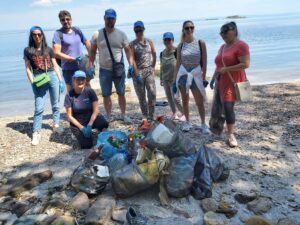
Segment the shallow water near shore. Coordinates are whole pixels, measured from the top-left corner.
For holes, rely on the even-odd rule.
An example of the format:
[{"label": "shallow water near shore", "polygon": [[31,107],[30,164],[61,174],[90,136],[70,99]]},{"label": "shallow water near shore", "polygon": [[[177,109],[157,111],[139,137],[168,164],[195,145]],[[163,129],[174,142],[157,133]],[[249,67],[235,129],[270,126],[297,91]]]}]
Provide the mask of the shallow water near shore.
[{"label": "shallow water near shore", "polygon": [[[300,80],[299,72],[300,68],[300,14],[257,16],[250,16],[244,19],[236,19],[240,33],[240,38],[249,44],[251,53],[251,67],[247,72],[249,80],[254,84],[263,84],[285,82]],[[23,58],[23,50],[28,41],[28,31],[22,30],[17,31],[0,31],[0,43],[2,43],[0,50],[0,89],[2,93],[0,96],[0,116],[5,116],[32,113],[34,105],[31,88],[27,80]],[[214,70],[214,58],[222,42],[219,32],[220,26],[230,20],[226,19],[210,20],[194,20],[196,26],[195,35],[200,38],[206,41],[208,50],[208,76],[211,76]],[[145,34],[148,38],[153,39],[158,53],[163,49],[162,34],[167,31],[172,31],[175,35],[175,42],[179,43],[182,20],[173,21],[149,24],[145,24],[146,28]],[[125,31],[131,41],[134,37],[132,29],[132,25],[121,24],[117,24],[118,28]],[[90,38],[94,32],[103,24],[95,26],[81,27],[87,38]],[[47,40],[50,45],[55,28],[51,29],[45,29]],[[132,83],[131,79],[128,83]],[[49,106],[47,102],[47,110]]]}]

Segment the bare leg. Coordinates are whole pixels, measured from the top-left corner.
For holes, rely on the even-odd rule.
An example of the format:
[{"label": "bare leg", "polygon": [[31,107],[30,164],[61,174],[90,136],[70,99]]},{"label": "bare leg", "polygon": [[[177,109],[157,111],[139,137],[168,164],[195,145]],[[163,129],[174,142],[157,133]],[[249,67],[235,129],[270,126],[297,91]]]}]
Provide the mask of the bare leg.
[{"label": "bare leg", "polygon": [[111,114],[112,104],[111,97],[109,96],[105,97],[103,97],[104,107],[107,115],[109,118]]},{"label": "bare leg", "polygon": [[122,114],[125,114],[126,106],[126,100],[125,96],[118,96],[118,101],[120,109]]},{"label": "bare leg", "polygon": [[235,124],[227,124],[227,127],[228,135],[234,134],[234,132]]},{"label": "bare leg", "polygon": [[183,112],[185,116],[187,121],[189,121],[189,92],[186,92],[186,88],[182,87],[179,87],[180,92],[182,97],[182,100]]},{"label": "bare leg", "polygon": [[206,123],[205,122],[205,113],[204,100],[202,96],[200,91],[197,89],[196,89],[192,90],[192,91],[195,101],[196,104],[199,112],[202,124]]}]

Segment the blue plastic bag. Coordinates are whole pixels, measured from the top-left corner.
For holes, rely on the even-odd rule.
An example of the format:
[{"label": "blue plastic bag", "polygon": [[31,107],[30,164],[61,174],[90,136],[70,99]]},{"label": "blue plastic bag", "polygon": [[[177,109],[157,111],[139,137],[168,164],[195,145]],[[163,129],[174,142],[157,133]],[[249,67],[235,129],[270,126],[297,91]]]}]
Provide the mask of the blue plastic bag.
[{"label": "blue plastic bag", "polygon": [[[97,145],[96,143],[97,148],[101,145],[103,145],[103,147],[100,153],[100,157],[101,157],[106,160],[108,160],[113,156],[118,153],[128,154],[128,137],[126,133],[120,130],[113,130],[109,131],[101,132],[98,136],[97,141]],[[110,136],[111,136],[122,141],[122,144],[120,144],[119,148],[117,148],[111,145],[111,144],[108,140]]]}]

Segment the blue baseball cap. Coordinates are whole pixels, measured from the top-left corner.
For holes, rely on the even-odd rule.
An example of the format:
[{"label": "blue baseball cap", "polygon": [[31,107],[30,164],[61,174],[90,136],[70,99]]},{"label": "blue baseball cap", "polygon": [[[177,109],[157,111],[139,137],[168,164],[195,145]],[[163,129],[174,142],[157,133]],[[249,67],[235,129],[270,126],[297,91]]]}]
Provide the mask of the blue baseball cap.
[{"label": "blue baseball cap", "polygon": [[104,18],[112,18],[116,19],[117,15],[115,10],[110,8],[111,9],[107,9],[105,12]]},{"label": "blue baseball cap", "polygon": [[134,28],[135,28],[139,27],[144,28],[144,23],[141,21],[136,21],[134,24]]},{"label": "blue baseball cap", "polygon": [[39,26],[33,26],[30,28],[30,32],[32,32],[34,30],[38,30],[42,31],[42,28]]},{"label": "blue baseball cap", "polygon": [[167,39],[171,39],[174,40],[174,37],[172,32],[167,32],[163,34],[163,40]]},{"label": "blue baseball cap", "polygon": [[86,78],[86,73],[84,71],[78,70],[74,73],[73,78]]}]

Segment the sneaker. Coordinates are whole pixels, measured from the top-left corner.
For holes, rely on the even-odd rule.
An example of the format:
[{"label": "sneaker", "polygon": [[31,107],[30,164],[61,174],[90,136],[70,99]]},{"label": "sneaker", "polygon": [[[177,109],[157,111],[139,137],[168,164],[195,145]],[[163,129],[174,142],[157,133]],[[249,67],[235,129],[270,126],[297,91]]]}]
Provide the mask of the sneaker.
[{"label": "sneaker", "polygon": [[138,213],[133,207],[129,207],[127,211],[126,216],[127,222],[131,225],[148,225],[148,219]]},{"label": "sneaker", "polygon": [[64,130],[61,126],[58,125],[60,124],[55,124],[53,127],[53,133],[61,134],[65,131]]},{"label": "sneaker", "polygon": [[108,123],[113,122],[113,117],[111,115],[107,115],[105,116],[104,116],[106,120]]},{"label": "sneaker", "polygon": [[186,121],[186,123],[185,121],[182,127],[182,131],[187,132],[191,130],[193,126],[192,125],[190,121]]},{"label": "sneaker", "polygon": [[124,114],[123,115],[122,113],[121,118],[126,124],[131,124],[132,123],[132,119],[127,116]]},{"label": "sneaker", "polygon": [[211,133],[209,127],[204,123],[205,124],[201,124],[200,128],[203,134],[210,134]]},{"label": "sneaker", "polygon": [[235,134],[230,134],[229,137],[228,142],[229,146],[233,148],[238,146],[237,140],[236,139],[234,135]]},{"label": "sneaker", "polygon": [[35,131],[32,136],[32,140],[31,144],[34,146],[38,145],[40,141],[41,137],[40,133],[37,131]]}]

